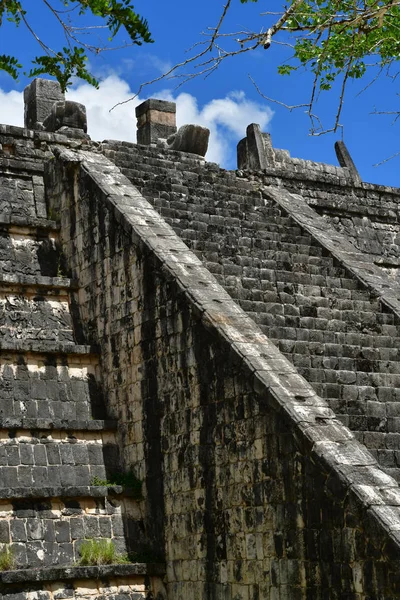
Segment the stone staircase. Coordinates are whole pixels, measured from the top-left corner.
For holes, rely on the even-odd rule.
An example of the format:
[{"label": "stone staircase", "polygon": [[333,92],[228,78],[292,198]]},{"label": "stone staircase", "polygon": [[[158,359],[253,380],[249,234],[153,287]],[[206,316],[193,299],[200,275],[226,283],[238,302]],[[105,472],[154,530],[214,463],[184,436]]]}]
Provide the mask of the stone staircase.
[{"label": "stone staircase", "polygon": [[116,163],[204,263],[222,285],[312,385],[318,394],[326,398],[338,417],[376,457],[384,470],[400,482],[400,326],[394,314],[385,310],[373,293],[364,287],[325,249],[295,222],[272,200],[262,196],[260,183],[218,169],[214,164],[200,165],[194,158],[184,157],[185,171],[177,169],[172,151],[164,157],[154,149],[140,147],[140,154],[135,147],[127,145],[119,150],[110,142],[104,146],[104,153]]},{"label": "stone staircase", "polygon": [[39,176],[21,175],[15,170],[0,172],[0,554],[0,564],[6,552],[11,551],[12,559],[0,574],[0,597],[9,600],[87,598],[134,600],[155,597],[162,588],[163,565],[127,562],[102,565],[81,565],[81,550],[84,540],[112,539],[117,557],[136,551],[143,546],[142,520],[144,504],[138,490],[115,480],[122,469],[116,435],[117,423],[108,419],[100,384],[100,366],[96,348],[77,343],[70,307],[70,292],[77,289],[76,283],[64,275],[63,261],[58,248],[58,225],[46,217],[43,194],[39,211],[32,192],[32,179],[38,184]]}]

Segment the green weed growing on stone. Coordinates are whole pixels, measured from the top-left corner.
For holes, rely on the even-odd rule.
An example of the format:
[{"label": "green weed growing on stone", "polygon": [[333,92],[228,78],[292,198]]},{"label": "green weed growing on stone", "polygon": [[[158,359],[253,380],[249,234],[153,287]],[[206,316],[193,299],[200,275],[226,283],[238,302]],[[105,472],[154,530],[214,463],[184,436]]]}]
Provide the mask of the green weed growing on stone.
[{"label": "green weed growing on stone", "polygon": [[127,555],[123,555],[118,553],[112,540],[103,538],[98,539],[88,539],[83,542],[80,551],[81,558],[78,564],[85,566],[89,566],[126,563],[130,561]]},{"label": "green weed growing on stone", "polygon": [[16,561],[14,553],[11,547],[7,544],[5,544],[0,551],[0,571],[14,570]]},{"label": "green weed growing on stone", "polygon": [[91,483],[92,486],[105,486],[105,487],[118,485],[129,489],[132,493],[134,498],[138,499],[142,499],[142,481],[139,480],[134,473],[130,472],[126,473],[116,473],[111,475],[109,479],[102,479],[96,476],[92,478]]}]

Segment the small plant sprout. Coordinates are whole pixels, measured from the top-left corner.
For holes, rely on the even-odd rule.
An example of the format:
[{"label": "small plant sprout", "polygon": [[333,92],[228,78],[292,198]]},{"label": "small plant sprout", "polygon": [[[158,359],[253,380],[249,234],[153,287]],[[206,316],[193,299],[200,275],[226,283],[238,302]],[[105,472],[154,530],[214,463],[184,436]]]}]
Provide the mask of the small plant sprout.
[{"label": "small plant sprout", "polygon": [[4,544],[0,551],[0,571],[4,571],[13,570],[15,567],[15,555],[13,549],[8,544]]}]

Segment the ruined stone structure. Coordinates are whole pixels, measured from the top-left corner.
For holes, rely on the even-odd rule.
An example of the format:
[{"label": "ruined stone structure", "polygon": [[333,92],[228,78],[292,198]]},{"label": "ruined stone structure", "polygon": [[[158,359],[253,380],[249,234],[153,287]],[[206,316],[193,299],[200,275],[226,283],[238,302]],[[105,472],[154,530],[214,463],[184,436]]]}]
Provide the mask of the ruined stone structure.
[{"label": "ruined stone structure", "polygon": [[[137,110],[140,145],[110,141],[94,142],[87,137],[84,106],[66,103],[53,84],[37,80],[26,90],[26,129],[0,125],[0,283],[0,543],[5,545],[0,558],[11,548],[15,560],[0,573],[0,593],[3,600],[358,600],[400,599],[400,283],[400,190],[363,183],[345,146],[337,144],[338,167],[291,158],[286,151],[274,149],[269,136],[252,124],[238,147],[238,171],[227,172],[192,152],[205,145],[205,130],[188,128],[167,142],[176,133],[174,105],[151,100]],[[88,539],[111,539],[119,554],[129,553],[130,562],[91,566],[81,564],[81,544]],[[176,139],[189,143],[188,153],[173,148]]]}]

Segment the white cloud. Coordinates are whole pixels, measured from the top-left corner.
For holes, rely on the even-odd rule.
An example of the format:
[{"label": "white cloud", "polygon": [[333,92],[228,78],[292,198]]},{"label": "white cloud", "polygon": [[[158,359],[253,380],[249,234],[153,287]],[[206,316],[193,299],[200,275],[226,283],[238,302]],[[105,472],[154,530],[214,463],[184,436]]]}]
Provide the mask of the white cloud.
[{"label": "white cloud", "polygon": [[93,139],[101,141],[107,139],[112,139],[136,142],[136,128],[135,107],[142,101],[138,98],[133,101],[120,105],[110,112],[111,108],[118,102],[125,102],[133,96],[128,83],[117,75],[111,75],[101,81],[99,90],[86,83],[79,83],[67,93],[67,98],[85,105],[87,110],[88,132]]},{"label": "white cloud", "polygon": [[[178,127],[186,123],[194,123],[210,128],[210,141],[207,159],[231,168],[235,166],[236,145],[239,139],[245,136],[247,124],[254,122],[259,123],[262,129],[266,130],[274,112],[266,105],[247,99],[243,91],[232,92],[223,98],[215,98],[200,108],[195,97],[187,93],[173,94],[169,90],[154,95],[177,103],[177,123]],[[118,106],[110,113],[110,108],[117,103],[123,103],[130,99],[133,94],[125,80],[114,74],[102,80],[99,91],[85,83],[78,83],[68,92],[67,97],[85,105],[87,109],[89,133],[94,140],[114,139],[135,142],[136,138],[136,127],[135,108],[145,98],[136,98],[132,101]],[[0,88],[0,122],[23,126],[23,93],[15,91],[3,92]]]},{"label": "white cloud", "polygon": [[19,126],[24,126],[24,110],[23,93],[16,91],[5,92],[0,89],[0,122],[3,124]]}]

